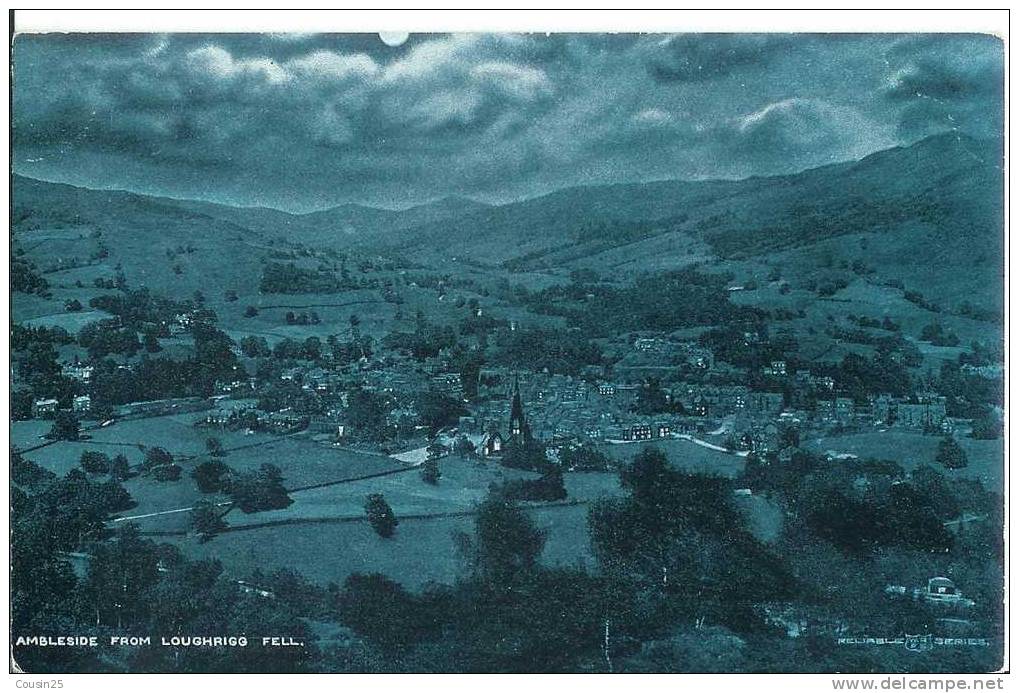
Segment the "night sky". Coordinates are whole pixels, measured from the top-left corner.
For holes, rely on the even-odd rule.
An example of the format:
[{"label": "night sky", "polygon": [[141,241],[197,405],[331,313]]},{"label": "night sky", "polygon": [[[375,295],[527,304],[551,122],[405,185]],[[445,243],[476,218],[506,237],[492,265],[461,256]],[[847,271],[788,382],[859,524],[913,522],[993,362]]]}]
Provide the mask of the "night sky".
[{"label": "night sky", "polygon": [[1001,134],[1003,47],[998,38],[975,35],[576,35],[415,35],[382,39],[377,34],[18,35],[14,50],[14,160],[17,173],[79,185],[302,211],[355,202],[398,208],[454,194],[502,202],[577,184],[664,179],[736,178],[783,173],[849,159],[952,129],[982,137]]}]

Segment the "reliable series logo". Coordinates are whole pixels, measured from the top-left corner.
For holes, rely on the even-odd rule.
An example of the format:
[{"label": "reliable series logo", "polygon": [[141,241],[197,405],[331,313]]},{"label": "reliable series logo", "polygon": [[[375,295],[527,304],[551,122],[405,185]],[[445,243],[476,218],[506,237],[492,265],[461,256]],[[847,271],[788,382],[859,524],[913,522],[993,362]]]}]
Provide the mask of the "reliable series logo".
[{"label": "reliable series logo", "polygon": [[856,637],[840,637],[835,641],[839,645],[869,645],[880,646],[899,645],[909,651],[919,653],[929,651],[937,647],[972,647],[989,646],[989,639],[981,637],[956,638],[936,636],[929,634],[906,635],[901,636],[887,637],[860,636]]}]

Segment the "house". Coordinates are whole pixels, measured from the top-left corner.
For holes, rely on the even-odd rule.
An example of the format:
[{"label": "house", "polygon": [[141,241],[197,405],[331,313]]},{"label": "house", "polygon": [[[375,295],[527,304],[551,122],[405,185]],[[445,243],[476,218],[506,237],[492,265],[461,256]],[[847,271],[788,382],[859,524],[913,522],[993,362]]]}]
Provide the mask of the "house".
[{"label": "house", "polygon": [[623,429],[623,439],[629,441],[651,440],[653,436],[653,430],[651,425],[646,423],[638,423]]},{"label": "house", "polygon": [[784,395],[780,392],[750,392],[747,398],[746,402],[750,411],[755,413],[764,414],[780,414],[784,406]]},{"label": "house", "polygon": [[434,376],[430,379],[431,386],[437,391],[457,399],[462,399],[464,396],[464,389],[460,373],[441,373]]},{"label": "house", "polygon": [[851,398],[840,397],[833,400],[817,400],[817,412],[819,417],[822,421],[844,423],[849,421],[853,416],[855,412],[855,405]]},{"label": "house", "polygon": [[882,394],[870,397],[871,409],[871,416],[876,423],[880,423],[891,424],[895,410],[895,405],[892,396],[888,394]]},{"label": "house", "polygon": [[713,367],[714,363],[714,356],[711,350],[694,343],[685,342],[677,345],[677,356],[684,361],[688,365],[703,370],[707,370]]},{"label": "house", "polygon": [[752,432],[748,431],[740,435],[736,439],[736,449],[743,451],[750,451],[754,449],[754,440]]},{"label": "house", "polygon": [[847,421],[852,418],[855,412],[855,406],[852,398],[840,397],[835,400],[834,406],[835,416],[838,421],[843,422]]},{"label": "house", "polygon": [[598,388],[598,394],[602,396],[611,396],[615,395],[615,389],[614,385],[610,384],[601,384]]},{"label": "house", "polygon": [[276,595],[272,591],[251,583],[241,580],[237,580],[236,583],[240,592],[244,594],[253,594],[265,599],[274,599]]},{"label": "house", "polygon": [[72,401],[72,410],[77,413],[89,412],[91,409],[91,400],[90,395],[86,394],[85,395],[75,396]]},{"label": "house", "polygon": [[226,394],[242,391],[255,389],[255,378],[248,378],[248,379],[228,381],[216,381],[214,386],[217,393]]},{"label": "house", "polygon": [[785,360],[775,360],[770,363],[770,365],[764,366],[762,370],[764,375],[769,376],[785,376],[787,373],[787,368]]},{"label": "house", "polygon": [[86,383],[90,383],[94,370],[94,366],[78,363],[63,365],[61,374],[78,382]]},{"label": "house", "polygon": [[644,353],[661,353],[666,349],[666,344],[663,340],[654,338],[637,338],[634,343],[634,350]]},{"label": "house", "polygon": [[283,370],[280,375],[281,380],[292,382],[300,381],[302,376],[302,369],[298,367],[292,367]]},{"label": "house", "polygon": [[926,588],[922,588],[915,593],[917,598],[930,603],[951,606],[971,607],[976,604],[973,600],[966,598],[962,594],[950,579],[943,577],[934,577],[929,579]]},{"label": "house", "polygon": [[478,450],[483,457],[495,457],[500,456],[505,445],[502,435],[497,431],[492,430],[485,434],[478,446]]},{"label": "house", "polygon": [[703,417],[708,416],[709,410],[709,405],[707,400],[702,396],[695,400],[691,408],[691,411],[694,416]]},{"label": "house", "polygon": [[914,402],[898,403],[895,409],[894,425],[903,427],[923,429],[941,429],[946,420],[947,413],[946,408],[946,398],[929,393],[919,394]]},{"label": "house", "polygon": [[34,418],[42,418],[55,413],[58,405],[58,400],[50,398],[48,399],[44,399],[34,400],[32,406],[32,413]]}]

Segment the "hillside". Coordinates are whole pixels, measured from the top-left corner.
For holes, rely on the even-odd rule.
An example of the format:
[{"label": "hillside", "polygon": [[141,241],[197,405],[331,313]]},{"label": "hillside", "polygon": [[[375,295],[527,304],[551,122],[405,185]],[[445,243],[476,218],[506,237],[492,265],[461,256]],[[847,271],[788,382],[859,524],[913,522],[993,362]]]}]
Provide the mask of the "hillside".
[{"label": "hillside", "polygon": [[[513,270],[558,270],[587,266],[619,276],[707,261],[754,273],[753,266],[792,265],[802,273],[856,261],[866,265],[874,282],[901,281],[950,306],[969,299],[993,310],[1001,307],[1001,284],[985,280],[1002,274],[1002,232],[1001,143],[947,134],[870,155],[859,161],[832,165],[786,176],[727,181],[669,181],[569,188],[536,198],[494,207],[463,198],[448,198],[401,211],[350,205],[304,214],[153,197],[118,191],[95,191],[14,176],[14,230],[25,243],[61,244],[60,235],[101,233],[113,261],[120,262],[129,278],[156,288],[227,287],[253,290],[261,265],[275,243],[413,257],[415,261],[446,267],[452,257]],[[164,253],[190,245],[196,249],[174,263]],[[171,269],[183,262],[183,274]]]},{"label": "hillside", "polygon": [[[769,263],[793,260],[818,269],[831,262],[832,253],[850,261],[861,259],[880,281],[903,281],[948,304],[974,299],[995,310],[1001,307],[1001,283],[987,282],[986,276],[1002,276],[1002,177],[1000,141],[984,141],[948,134],[928,138],[911,146],[882,151],[855,162],[832,165],[787,176],[700,182],[674,181],[574,188],[425,225],[385,237],[378,248],[409,250],[446,259],[453,254],[495,264],[508,262],[516,270],[583,266],[625,274],[713,259]],[[840,247],[851,237],[853,248]]]}]

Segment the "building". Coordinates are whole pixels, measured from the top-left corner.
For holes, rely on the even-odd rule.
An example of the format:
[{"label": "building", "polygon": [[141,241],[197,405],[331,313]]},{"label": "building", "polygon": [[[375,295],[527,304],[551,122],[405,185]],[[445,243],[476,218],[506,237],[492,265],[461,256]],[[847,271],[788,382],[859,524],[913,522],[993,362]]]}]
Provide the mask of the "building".
[{"label": "building", "polygon": [[667,344],[663,340],[655,338],[637,338],[634,343],[634,350],[644,353],[661,353],[665,351]]},{"label": "building", "polygon": [[465,393],[460,373],[441,373],[434,376],[430,379],[431,386],[439,392],[457,399],[463,399]]},{"label": "building", "polygon": [[497,431],[490,431],[484,435],[478,447],[480,454],[484,457],[495,457],[500,456],[504,447],[504,441],[502,435]]},{"label": "building", "polygon": [[943,577],[934,577],[929,579],[926,589],[920,589],[917,595],[920,599],[931,603],[952,606],[959,606],[970,607],[976,605],[972,600],[965,598],[950,579]]},{"label": "building", "polygon": [[531,431],[523,411],[522,402],[519,389],[519,380],[515,379],[513,395],[511,405],[509,428],[510,432],[510,440],[515,442],[522,441],[527,441],[531,439]]},{"label": "building", "polygon": [[651,425],[646,423],[637,423],[623,429],[623,439],[629,441],[651,440],[653,436],[653,429]]},{"label": "building", "polygon": [[704,417],[708,416],[709,410],[709,404],[706,398],[702,396],[695,400],[691,408],[691,413],[695,416],[700,417]]},{"label": "building", "polygon": [[758,414],[768,414],[777,415],[784,409],[784,395],[780,392],[759,392],[755,391],[749,393],[746,399],[747,407],[751,412]]},{"label": "building", "polygon": [[683,342],[676,345],[677,357],[683,361],[687,365],[703,370],[711,369],[714,365],[714,356],[712,351],[707,348],[691,342]]},{"label": "building", "polygon": [[834,407],[836,419],[841,422],[844,422],[850,420],[855,412],[855,406],[852,398],[840,397],[835,399]]},{"label": "building", "polygon": [[90,383],[94,370],[94,366],[78,363],[64,365],[62,368],[62,374],[67,377],[82,383]]},{"label": "building", "polygon": [[75,396],[72,401],[72,408],[75,413],[82,413],[89,412],[91,409],[91,400],[90,395],[86,394],[85,395]]},{"label": "building", "polygon": [[851,420],[855,412],[855,404],[851,398],[840,397],[833,400],[817,400],[817,412],[819,419],[826,422],[845,423]]},{"label": "building", "polygon": [[946,401],[944,397],[928,393],[924,393],[918,396],[915,402],[898,403],[896,407],[893,421],[895,426],[922,429],[942,429],[947,420]]},{"label": "building", "polygon": [[47,398],[49,399],[44,399],[34,400],[32,406],[32,413],[34,418],[43,418],[52,415],[56,412],[58,404],[58,399]]}]

